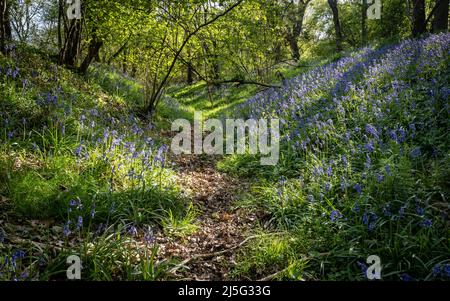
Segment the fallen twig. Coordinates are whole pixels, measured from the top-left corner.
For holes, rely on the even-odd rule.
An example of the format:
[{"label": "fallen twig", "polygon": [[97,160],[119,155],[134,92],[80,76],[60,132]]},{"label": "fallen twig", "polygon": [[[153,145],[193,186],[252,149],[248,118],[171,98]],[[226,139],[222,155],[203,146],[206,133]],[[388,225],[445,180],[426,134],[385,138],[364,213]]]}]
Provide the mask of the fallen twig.
[{"label": "fallen twig", "polygon": [[220,251],[211,253],[201,254],[195,255],[182,261],[182,262],[177,265],[170,270],[169,269],[169,273],[174,274],[181,268],[186,266],[189,262],[199,259],[204,258],[208,258],[220,256],[220,255],[228,253],[237,249],[241,247],[246,244],[250,240],[255,238],[260,237],[260,235],[256,235],[254,236],[250,236],[237,245],[225,250]]}]

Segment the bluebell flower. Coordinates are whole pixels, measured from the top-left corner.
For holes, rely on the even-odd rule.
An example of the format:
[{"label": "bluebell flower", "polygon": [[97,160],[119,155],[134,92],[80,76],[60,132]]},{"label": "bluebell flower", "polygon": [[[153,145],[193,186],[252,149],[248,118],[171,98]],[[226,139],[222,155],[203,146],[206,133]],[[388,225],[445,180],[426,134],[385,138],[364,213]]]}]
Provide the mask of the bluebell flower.
[{"label": "bluebell flower", "polygon": [[414,159],[419,157],[420,155],[421,157],[421,151],[420,147],[416,147],[418,148],[414,148],[410,153],[411,157]]},{"label": "bluebell flower", "polygon": [[433,267],[432,272],[433,276],[438,277],[441,275],[441,267],[438,265],[437,265]]},{"label": "bluebell flower", "polygon": [[351,137],[351,136],[350,132],[346,132],[346,133],[344,137],[345,143],[348,143]]},{"label": "bluebell flower", "polygon": [[421,224],[423,228],[431,228],[432,226],[432,221],[428,219],[426,219],[421,223],[423,224]]},{"label": "bluebell flower", "polygon": [[369,223],[370,219],[368,214],[366,213],[364,213],[362,220],[363,224],[367,225]]},{"label": "bluebell flower", "polygon": [[371,159],[369,155],[366,155],[366,159],[365,166],[366,169],[370,169],[371,167]]},{"label": "bluebell flower", "polygon": [[399,132],[398,142],[403,143],[405,141],[406,137],[406,131],[401,127],[400,129],[399,127],[398,134]]},{"label": "bluebell flower", "polygon": [[344,167],[347,167],[348,161],[346,156],[344,155],[342,155],[341,160],[344,165]]},{"label": "bluebell flower", "polygon": [[407,282],[414,281],[415,279],[409,275],[405,273],[404,273],[400,275],[400,279],[403,281]]},{"label": "bluebell flower", "polygon": [[131,226],[128,230],[128,234],[134,237],[135,236],[137,236],[138,232],[137,228],[135,226]]},{"label": "bluebell flower", "polygon": [[340,183],[341,187],[341,191],[344,192],[345,192],[345,191],[347,187],[347,185],[344,177],[342,177],[341,180],[341,185]]},{"label": "bluebell flower", "polygon": [[367,271],[368,267],[367,266],[364,262],[360,261],[358,261],[357,264],[358,265],[360,269],[362,274],[366,277],[367,277]]},{"label": "bluebell flower", "polygon": [[417,206],[416,210],[417,214],[421,216],[425,215],[425,209],[419,206]]},{"label": "bluebell flower", "polygon": [[63,232],[64,236],[67,237],[71,234],[70,227],[71,222],[69,221],[64,225]]},{"label": "bluebell flower", "polygon": [[77,229],[81,229],[83,226],[83,217],[81,216],[79,216],[77,220]]},{"label": "bluebell flower", "polygon": [[376,173],[376,177],[378,182],[382,182],[384,178],[382,174],[380,173]]},{"label": "bluebell flower", "polygon": [[359,195],[363,194],[362,193],[362,189],[360,184],[358,183],[356,184],[355,184],[354,188],[355,190],[358,194]]},{"label": "bluebell flower", "polygon": [[395,130],[391,130],[390,132],[389,130],[389,137],[396,142],[398,142],[398,138]]},{"label": "bluebell flower", "polygon": [[365,130],[366,128],[366,132],[376,138],[378,138],[378,132],[376,128],[370,124],[367,124]]},{"label": "bluebell flower", "polygon": [[445,266],[444,264],[442,271],[443,269],[443,272],[447,278],[450,278],[450,264],[446,264]]},{"label": "bluebell flower", "polygon": [[365,144],[365,146],[366,152],[370,153],[374,151],[375,149],[375,147],[373,141],[369,141],[369,142]]},{"label": "bluebell flower", "polygon": [[152,245],[156,240],[156,239],[151,228],[149,227],[147,231],[145,231],[144,237],[144,241],[145,241],[147,245]]},{"label": "bluebell flower", "polygon": [[91,208],[90,216],[92,220],[95,216],[96,212],[96,208],[95,203],[94,203]]},{"label": "bluebell flower", "polygon": [[328,177],[331,177],[332,175],[332,167],[330,166],[328,166],[326,170],[326,173]]},{"label": "bluebell flower", "polygon": [[14,261],[19,260],[25,258],[26,254],[23,250],[18,250],[14,252],[12,256],[12,260]]},{"label": "bluebell flower", "polygon": [[333,210],[330,215],[330,220],[331,222],[335,222],[343,217],[343,215],[337,210]]},{"label": "bluebell flower", "polygon": [[391,173],[391,169],[389,165],[386,165],[385,168],[385,170],[388,176],[389,175],[390,177]]},{"label": "bluebell flower", "polygon": [[75,150],[75,154],[77,157],[81,157],[81,153],[83,148],[83,146],[81,143]]}]

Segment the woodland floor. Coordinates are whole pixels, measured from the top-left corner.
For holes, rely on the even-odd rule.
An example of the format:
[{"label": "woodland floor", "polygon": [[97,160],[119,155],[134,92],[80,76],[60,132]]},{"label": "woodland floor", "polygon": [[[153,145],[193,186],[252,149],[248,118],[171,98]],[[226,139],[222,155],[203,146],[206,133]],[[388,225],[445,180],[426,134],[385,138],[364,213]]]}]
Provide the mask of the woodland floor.
[{"label": "woodland floor", "polygon": [[[251,240],[251,232],[258,220],[257,213],[235,207],[235,202],[240,195],[249,189],[250,185],[249,180],[237,179],[220,172],[216,169],[217,157],[205,156],[186,155],[174,157],[177,180],[185,194],[189,196],[197,213],[195,223],[197,227],[195,233],[181,237],[166,235],[161,229],[155,230],[155,240],[159,247],[158,258],[160,262],[175,259],[180,263],[170,270],[170,277],[179,280],[229,280],[231,271],[235,263],[238,250]],[[0,222],[3,226],[4,233],[0,233],[0,239],[6,237],[5,243],[15,247],[27,248],[31,247],[35,250],[46,250],[55,255],[64,248],[66,243],[75,246],[83,241],[74,239],[67,242],[61,239],[63,230],[62,226],[54,220],[35,220],[23,219],[15,214],[8,199],[0,197]]]},{"label": "woodland floor", "polygon": [[235,263],[236,252],[250,239],[249,233],[257,220],[256,214],[242,209],[238,209],[233,206],[237,198],[251,186],[248,181],[231,177],[220,172],[216,168],[217,158],[189,155],[176,157],[176,165],[178,169],[178,181],[187,194],[191,196],[194,207],[198,209],[197,222],[198,228],[195,233],[186,237],[175,239],[161,233],[157,235],[157,242],[160,247],[160,256],[164,258],[172,257],[181,258],[182,262],[173,270],[174,276],[179,279],[194,280],[229,280],[229,273]]}]

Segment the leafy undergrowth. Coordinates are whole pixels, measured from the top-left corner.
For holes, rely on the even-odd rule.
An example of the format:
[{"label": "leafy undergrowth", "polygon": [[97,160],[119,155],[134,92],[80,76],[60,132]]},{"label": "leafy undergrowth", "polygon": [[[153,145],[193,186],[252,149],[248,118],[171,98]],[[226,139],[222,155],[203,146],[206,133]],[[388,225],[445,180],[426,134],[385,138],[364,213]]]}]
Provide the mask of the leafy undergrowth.
[{"label": "leafy undergrowth", "polygon": [[312,70],[286,82],[283,89],[272,89],[256,95],[235,109],[238,116],[260,118],[281,118],[281,157],[278,165],[269,170],[257,167],[258,157],[226,157],[218,166],[223,170],[237,174],[252,174],[261,178],[246,199],[241,201],[241,206],[265,210],[267,217],[261,226],[266,235],[243,251],[235,271],[236,278],[248,277],[253,279],[270,275],[277,279],[361,280],[366,279],[366,259],[372,254],[381,258],[383,280],[437,280],[450,278],[449,183],[449,76],[450,34],[432,35],[421,40],[408,40],[398,44],[375,49],[365,48],[348,57]]},{"label": "leafy undergrowth", "polygon": [[153,125],[144,123],[132,113],[139,104],[139,86],[124,76],[98,70],[87,80],[49,62],[45,54],[29,48],[18,48],[8,58],[0,57],[0,192],[1,199],[0,232],[0,279],[65,279],[66,259],[68,255],[80,254],[84,263],[83,280],[136,279],[151,280],[164,276],[166,261],[160,264],[154,255],[156,249],[154,229],[167,227],[172,233],[175,225],[189,223],[190,204],[182,194],[166,161],[168,147],[162,144]]}]

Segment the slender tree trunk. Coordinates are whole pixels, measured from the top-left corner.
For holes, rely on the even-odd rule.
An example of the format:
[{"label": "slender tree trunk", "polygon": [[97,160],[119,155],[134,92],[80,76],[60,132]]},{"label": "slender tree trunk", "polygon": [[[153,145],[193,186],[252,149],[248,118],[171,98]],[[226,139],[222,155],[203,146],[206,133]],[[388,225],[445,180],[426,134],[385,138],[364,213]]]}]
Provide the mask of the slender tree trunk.
[{"label": "slender tree trunk", "polygon": [[343,40],[339,16],[338,5],[338,0],[328,0],[328,2],[333,14],[333,21],[335,29],[336,39],[336,48],[338,52],[342,52],[342,40]]},{"label": "slender tree trunk", "polygon": [[90,65],[92,62],[99,54],[100,49],[103,45],[103,41],[100,39],[94,34],[94,35],[92,39],[89,44],[88,51],[87,55],[86,56],[78,70],[81,74],[86,74]]},{"label": "slender tree trunk", "polygon": [[368,5],[367,0],[363,0],[362,3],[362,8],[361,13],[362,11],[361,18],[361,42],[362,46],[365,46],[367,43],[367,15]]},{"label": "slender tree trunk", "polygon": [[449,4],[449,0],[438,0],[436,9],[435,9],[433,18],[432,27],[434,33],[444,32],[448,31],[448,26]]},{"label": "slender tree trunk", "polygon": [[65,65],[70,68],[76,68],[77,59],[80,52],[81,37],[82,29],[82,24],[80,20],[70,20],[70,23],[68,27],[68,32],[65,34],[66,38],[64,45],[60,52],[60,64]]},{"label": "slender tree trunk", "polygon": [[58,49],[62,49],[63,45],[62,44],[62,25],[63,19],[64,7],[63,0],[58,0]]},{"label": "slender tree trunk", "polygon": [[417,37],[426,32],[426,19],[425,4],[425,0],[414,0],[413,13],[413,26],[412,33],[414,37]]},{"label": "slender tree trunk", "polygon": [[299,61],[300,57],[300,52],[299,50],[297,37],[291,34],[290,33],[287,37],[287,41],[288,41],[291,52],[292,59],[297,62]]},{"label": "slender tree trunk", "polygon": [[292,59],[298,62],[300,58],[300,52],[298,44],[298,40],[302,32],[303,28],[303,24],[305,12],[310,1],[311,0],[299,0],[296,8],[288,17],[291,23],[291,27],[287,29],[286,39],[289,45],[291,52]]},{"label": "slender tree trunk", "polygon": [[3,54],[7,54],[7,46],[8,42],[12,40],[11,28],[10,17],[10,9],[9,0],[0,0],[0,50]]},{"label": "slender tree trunk", "polygon": [[215,81],[219,81],[220,77],[220,68],[219,57],[217,53],[217,43],[213,38],[212,43],[213,47],[212,62],[212,68],[213,80]]},{"label": "slender tree trunk", "polygon": [[187,68],[186,73],[187,71],[187,78],[186,78],[188,86],[193,84],[193,70],[191,58],[191,48],[189,48],[188,51],[188,55]]}]

